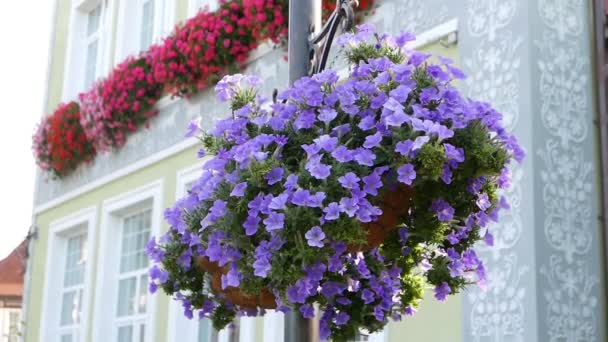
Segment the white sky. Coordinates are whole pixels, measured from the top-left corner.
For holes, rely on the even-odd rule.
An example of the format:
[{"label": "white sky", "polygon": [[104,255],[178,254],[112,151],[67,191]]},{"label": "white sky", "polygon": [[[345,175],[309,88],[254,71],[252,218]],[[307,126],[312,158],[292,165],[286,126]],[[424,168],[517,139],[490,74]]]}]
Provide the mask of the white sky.
[{"label": "white sky", "polygon": [[45,93],[49,43],[53,0],[37,0],[33,1],[9,0],[0,4],[0,114],[0,184],[0,259],[9,254],[26,235],[31,222],[35,166],[31,150],[31,136],[43,110],[43,98]]}]

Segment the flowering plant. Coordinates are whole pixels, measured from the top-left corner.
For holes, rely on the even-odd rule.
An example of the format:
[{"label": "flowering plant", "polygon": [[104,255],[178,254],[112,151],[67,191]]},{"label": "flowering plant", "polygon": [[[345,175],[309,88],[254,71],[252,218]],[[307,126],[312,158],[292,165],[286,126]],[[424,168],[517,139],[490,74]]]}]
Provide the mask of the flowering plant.
[{"label": "flowering plant", "polygon": [[[357,9],[355,20],[358,23],[362,21],[363,17],[367,11],[371,10],[374,4],[375,0],[357,0],[357,5],[356,9]],[[337,2],[335,1],[322,1],[322,16],[324,20],[329,18],[336,8]]]},{"label": "flowering plant", "polygon": [[49,171],[56,177],[60,177],[66,173],[73,170],[82,162],[88,162],[95,156],[96,150],[87,139],[83,129],[80,124],[81,114],[79,105],[75,102],[68,102],[60,105],[53,114],[42,119],[33,138],[33,149],[38,164],[42,170]]},{"label": "flowering plant", "polygon": [[[480,239],[493,243],[487,226],[507,204],[496,191],[509,185],[508,165],[513,158],[521,161],[524,152],[500,124],[501,116],[490,105],[463,97],[450,81],[465,77],[447,58],[439,58],[439,63],[430,62],[428,54],[404,48],[413,35],[377,36],[369,25],[363,25],[355,32],[338,38],[351,64],[349,77],[341,81],[332,70],[301,79],[277,97],[284,102],[268,103],[257,94],[258,77],[237,75],[224,77],[215,88],[220,100],[231,101],[232,117],[218,122],[215,128],[201,136],[207,152],[216,155],[204,164],[201,176],[186,197],[164,212],[171,229],[158,240],[152,238],[147,251],[155,263],[150,272],[152,293],[159,287],[182,302],[186,316],[210,317],[219,330],[236,316],[262,314],[260,296],[274,295],[277,310],[297,310],[306,318],[313,317],[316,303],[321,311],[320,337],[341,341],[352,337],[361,327],[373,332],[382,329],[389,320],[414,314],[427,285],[432,286],[439,301],[473,283],[483,284],[486,272],[473,247]],[[379,243],[370,243],[374,223],[391,222],[392,228]],[[387,198],[401,192],[401,212],[386,207]],[[234,290],[255,299],[253,305],[244,305],[234,300]],[[190,125],[190,135],[198,131],[196,124]],[[210,280],[211,287],[201,286]]]},{"label": "flowering plant", "polygon": [[[137,130],[148,123],[149,118],[155,115],[154,104],[164,95],[169,93],[175,96],[188,96],[218,81],[225,73],[237,70],[242,67],[252,50],[265,40],[278,42],[284,39],[287,33],[287,23],[286,18],[287,0],[237,0],[233,1],[221,0],[219,9],[213,13],[203,9],[194,17],[176,27],[173,33],[161,43],[153,46],[146,52],[137,57],[130,57],[116,67],[107,78],[95,83],[92,89],[79,95],[80,105],[82,109],[82,121],[87,137],[99,151],[105,152],[113,147],[120,147],[125,143],[129,133]],[[46,154],[40,133],[34,137],[34,145],[39,147],[34,153],[38,163],[43,170],[48,170],[48,160],[44,160]],[[84,159],[73,158],[62,163],[82,163]],[[72,168],[64,168],[60,173],[66,173]]]},{"label": "flowering plant", "polygon": [[99,150],[105,151],[110,147],[120,147],[125,143],[127,133],[133,132],[140,126],[147,123],[150,117],[154,116],[157,112],[154,106],[160,97],[162,88],[154,79],[151,74],[151,66],[144,57],[130,57],[118,66],[113,71],[107,78],[100,81],[88,92],[79,95],[83,113],[81,121],[88,138],[94,143]]},{"label": "flowering plant", "polygon": [[176,96],[188,95],[203,89],[210,83],[218,82],[221,73],[245,62],[250,52],[266,39],[277,41],[286,34],[286,20],[283,12],[286,8],[282,0],[258,1],[230,1],[222,0],[218,10],[214,12],[202,11],[183,25],[177,26],[173,34],[158,45],[152,47],[147,55],[150,65],[153,65],[153,75],[156,82],[166,86],[166,90]]}]

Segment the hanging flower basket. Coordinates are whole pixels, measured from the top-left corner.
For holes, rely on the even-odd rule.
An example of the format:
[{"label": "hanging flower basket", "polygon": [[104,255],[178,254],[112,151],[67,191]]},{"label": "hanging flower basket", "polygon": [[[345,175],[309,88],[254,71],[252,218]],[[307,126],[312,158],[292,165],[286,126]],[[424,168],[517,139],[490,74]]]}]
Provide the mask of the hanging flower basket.
[{"label": "hanging flower basket", "polygon": [[264,309],[297,310],[305,319],[315,316],[315,304],[321,312],[319,331],[322,339],[349,340],[362,328],[375,333],[389,322],[415,313],[426,288],[432,288],[440,301],[471,284],[485,282],[485,270],[473,247],[480,240],[492,241],[487,224],[498,219],[498,211],[509,206],[497,193],[509,184],[509,163],[523,158],[523,151],[501,125],[501,115],[488,104],[463,97],[451,81],[465,77],[446,57],[434,62],[428,54],[404,48],[413,35],[377,35],[369,25],[361,25],[356,33],[343,35],[338,40],[351,64],[349,76],[342,80],[331,70],[301,79],[271,102],[258,94],[260,80],[252,76],[235,75],[224,77],[215,88],[219,98],[230,103],[231,117],[218,121],[213,129],[202,134],[196,121],[188,126],[188,135],[200,135],[204,146],[198,157],[211,154],[188,195],[166,210],[165,217],[172,229],[148,245],[148,253],[155,264],[150,271],[152,293],[159,287],[182,302],[186,316],[210,317],[217,329],[223,328],[238,315],[264,314]]}]

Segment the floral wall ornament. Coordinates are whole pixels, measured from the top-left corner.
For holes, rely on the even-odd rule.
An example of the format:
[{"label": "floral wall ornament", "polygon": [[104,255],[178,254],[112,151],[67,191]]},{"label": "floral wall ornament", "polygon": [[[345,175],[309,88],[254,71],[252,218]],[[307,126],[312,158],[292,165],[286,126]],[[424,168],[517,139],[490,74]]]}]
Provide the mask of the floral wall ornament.
[{"label": "floral wall ornament", "polygon": [[[314,304],[321,308],[320,331],[322,339],[349,340],[361,327],[371,332],[379,331],[389,322],[415,313],[426,287],[433,289],[436,300],[443,301],[472,283],[486,284],[486,269],[473,246],[481,240],[493,245],[489,223],[498,220],[498,212],[509,206],[496,192],[509,186],[508,167],[512,160],[521,161],[524,155],[516,140],[502,127],[501,115],[488,104],[464,97],[450,82],[466,77],[450,59],[439,57],[439,63],[431,63],[428,54],[404,48],[415,37],[409,33],[378,35],[371,25],[359,25],[355,33],[347,33],[337,38],[350,64],[350,75],[341,82],[333,69],[300,80],[277,96],[278,102],[269,102],[258,94],[260,78],[238,74],[224,77],[215,87],[219,99],[230,102],[231,118],[219,121],[213,129],[203,133],[195,122],[188,129],[188,135],[200,135],[206,152],[215,156],[204,164],[201,175],[187,195],[165,211],[165,218],[172,228],[166,234],[150,241],[147,251],[154,264],[150,271],[150,292],[161,289],[182,302],[186,316],[210,317],[218,330],[240,315],[259,315],[269,308],[285,311],[294,310],[309,318],[315,314]],[[514,279],[520,270],[513,269]]]}]

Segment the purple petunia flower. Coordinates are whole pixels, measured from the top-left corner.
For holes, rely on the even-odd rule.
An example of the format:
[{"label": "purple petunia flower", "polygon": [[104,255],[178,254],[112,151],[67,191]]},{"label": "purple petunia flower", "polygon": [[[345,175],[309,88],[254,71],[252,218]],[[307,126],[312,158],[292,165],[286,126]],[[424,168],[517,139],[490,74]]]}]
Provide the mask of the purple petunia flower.
[{"label": "purple petunia flower", "polygon": [[409,164],[405,164],[398,168],[397,173],[398,171],[398,181],[407,185],[411,185],[414,179],[415,181],[416,177],[416,173],[413,165],[408,163]]},{"label": "purple petunia flower", "polygon": [[304,190],[300,189],[300,190],[295,191],[290,202],[297,206],[306,206],[309,201],[310,195],[310,191],[308,190]]},{"label": "purple petunia flower", "polygon": [[354,189],[359,187],[359,183],[360,179],[356,174],[352,172],[348,172],[347,174],[338,178],[338,182],[342,185],[343,188],[348,189]]},{"label": "purple petunia flower", "polygon": [[201,132],[200,123],[200,118],[198,118],[191,120],[188,124],[187,129],[185,135],[185,137],[192,137],[196,135]]},{"label": "purple petunia flower", "polygon": [[281,213],[270,212],[269,216],[262,222],[266,225],[266,230],[270,232],[271,231],[276,230],[283,229],[284,225],[284,223],[285,215]]},{"label": "purple petunia flower", "polygon": [[382,321],[384,320],[385,314],[381,307],[381,306],[378,305],[374,307],[374,316],[378,321]]},{"label": "purple petunia flower", "polygon": [[359,148],[355,151],[354,158],[358,164],[365,166],[373,166],[376,155],[371,151],[367,149],[363,148]]},{"label": "purple petunia flower", "polygon": [[322,207],[323,203],[323,201],[326,197],[326,196],[325,192],[318,192],[313,195],[309,196],[307,202],[306,201],[306,206],[313,208],[318,208]]},{"label": "purple petunia flower", "polygon": [[206,156],[206,152],[205,149],[201,147],[202,148],[199,148],[197,152],[197,156],[199,159],[204,157]]},{"label": "purple petunia flower", "polygon": [[333,158],[337,160],[339,162],[343,163],[352,161],[354,158],[353,152],[349,150],[344,146],[337,146],[331,154]]},{"label": "purple petunia flower", "polygon": [[373,148],[377,146],[381,143],[382,139],[382,133],[378,132],[374,134],[367,136],[363,145],[365,148],[369,149]]},{"label": "purple petunia flower", "polygon": [[341,312],[337,314],[335,321],[336,326],[340,326],[344,325],[350,320],[350,316],[345,312]]},{"label": "purple petunia flower", "polygon": [[354,217],[359,209],[358,200],[355,198],[349,198],[345,197],[340,200],[340,207],[341,211],[345,213],[350,217]]},{"label": "purple petunia flower", "polygon": [[314,308],[312,305],[308,304],[301,306],[299,310],[301,313],[303,318],[307,319],[311,319],[314,318],[315,314]]},{"label": "purple petunia flower", "polygon": [[361,297],[365,304],[369,304],[375,301],[375,299],[374,292],[368,289],[363,289],[363,290],[361,293]]},{"label": "purple petunia flower", "polygon": [[414,141],[412,145],[412,151],[415,151],[419,149],[427,143],[430,139],[430,137],[426,136],[418,136]]},{"label": "purple petunia flower", "polygon": [[290,174],[289,177],[288,175],[284,184],[284,188],[289,192],[294,191],[294,190],[297,186],[298,178],[298,176],[294,174]]},{"label": "purple petunia flower", "polygon": [[283,177],[284,173],[284,169],[280,167],[274,167],[265,177],[266,181],[267,180],[269,185],[273,185],[281,181]]},{"label": "purple petunia flower", "polygon": [[485,193],[481,193],[483,194],[479,194],[477,200],[476,199],[476,204],[480,210],[485,211],[489,208],[491,207],[491,203],[487,194]]},{"label": "purple petunia flower", "polygon": [[441,198],[434,201],[431,205],[430,209],[436,212],[439,221],[444,222],[451,221],[453,218],[455,210],[444,199]]},{"label": "purple petunia flower", "polygon": [[305,237],[307,240],[308,245],[312,247],[316,247],[320,248],[324,246],[323,240],[326,236],[322,229],[318,226],[315,226],[306,232]]},{"label": "purple petunia flower", "polygon": [[255,234],[257,232],[260,221],[260,218],[254,215],[249,215],[243,224],[243,226],[245,229],[245,233],[247,236],[251,236]]},{"label": "purple petunia flower", "polygon": [[367,193],[374,196],[377,196],[378,192],[376,191],[381,188],[383,184],[381,178],[379,174],[375,172],[372,172],[371,174],[362,178],[364,185],[363,190]]},{"label": "purple petunia flower", "polygon": [[331,137],[328,135],[322,135],[317,138],[313,140],[317,146],[326,151],[331,153],[337,146],[339,140],[335,137]]},{"label": "purple petunia flower", "polygon": [[285,193],[284,193],[275,197],[271,200],[269,205],[269,209],[277,210],[281,210],[285,209],[288,199],[289,195]]},{"label": "purple petunia flower", "polygon": [[243,197],[245,192],[245,190],[247,187],[247,182],[241,182],[234,187],[230,194],[230,196],[237,197]]},{"label": "purple petunia flower", "polygon": [[340,212],[340,207],[338,203],[334,202],[328,204],[326,208],[323,209],[323,210],[325,214],[324,219],[328,221],[335,220],[339,218]]},{"label": "purple petunia flower", "polygon": [[415,315],[417,311],[416,308],[413,307],[409,305],[405,307],[404,312],[406,315],[411,316]]},{"label": "purple petunia flower", "polygon": [[451,294],[452,292],[451,288],[450,287],[447,282],[442,282],[440,285],[436,286],[434,291],[435,293],[435,298],[440,301],[444,301],[447,299],[447,295]]},{"label": "purple petunia flower", "polygon": [[327,124],[337,117],[337,113],[335,109],[328,107],[326,107],[321,109],[319,114],[318,116],[319,120]]}]

